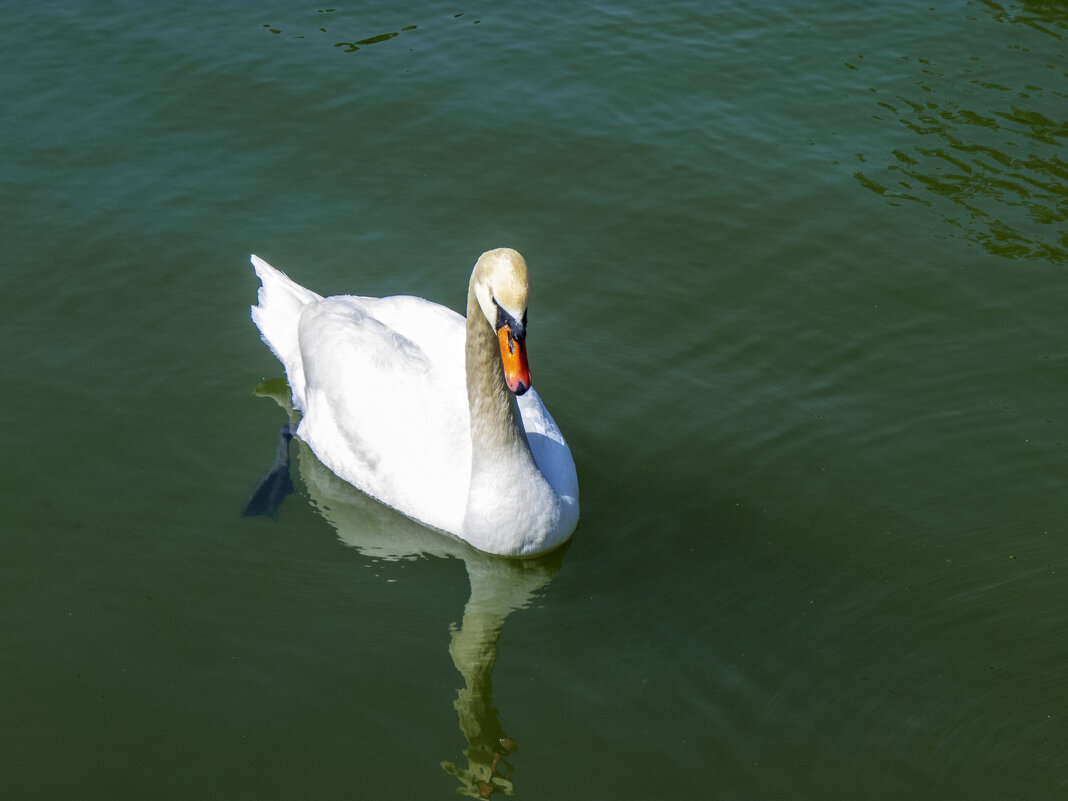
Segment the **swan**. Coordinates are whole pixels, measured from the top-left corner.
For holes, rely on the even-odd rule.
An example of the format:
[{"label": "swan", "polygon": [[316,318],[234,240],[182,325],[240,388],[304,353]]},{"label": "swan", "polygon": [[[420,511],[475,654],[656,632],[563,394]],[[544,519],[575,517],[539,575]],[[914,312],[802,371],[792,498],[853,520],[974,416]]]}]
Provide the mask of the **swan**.
[{"label": "swan", "polygon": [[466,319],[442,305],[409,295],[375,298],[346,295],[322,298],[253,254],[250,259],[262,284],[250,313],[266,344],[285,367],[294,407],[303,414],[295,433],[338,477],[418,522],[460,538],[481,551],[512,557],[544,553],[564,543],[575,530],[579,515],[577,474],[565,439],[531,384],[525,346],[529,283],[527,264],[517,251],[501,247],[479,256],[469,282]]}]

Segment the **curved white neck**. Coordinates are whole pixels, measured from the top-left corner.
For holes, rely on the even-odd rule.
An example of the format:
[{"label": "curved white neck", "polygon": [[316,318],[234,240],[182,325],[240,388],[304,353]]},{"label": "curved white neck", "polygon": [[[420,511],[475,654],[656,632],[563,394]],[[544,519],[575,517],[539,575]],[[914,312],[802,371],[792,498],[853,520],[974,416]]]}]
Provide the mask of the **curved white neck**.
[{"label": "curved white neck", "polygon": [[472,542],[496,541],[498,552],[516,554],[527,551],[552,528],[556,505],[555,495],[534,461],[522,423],[517,401],[505,383],[497,338],[480,307],[472,283],[467,306],[466,374],[472,450],[470,486],[464,523],[465,535]]},{"label": "curved white neck", "polygon": [[529,456],[529,445],[523,429],[516,399],[505,383],[498,340],[483,314],[473,288],[469,291],[466,330],[466,378],[473,449],[473,471],[475,462],[497,460],[503,452],[522,450]]}]

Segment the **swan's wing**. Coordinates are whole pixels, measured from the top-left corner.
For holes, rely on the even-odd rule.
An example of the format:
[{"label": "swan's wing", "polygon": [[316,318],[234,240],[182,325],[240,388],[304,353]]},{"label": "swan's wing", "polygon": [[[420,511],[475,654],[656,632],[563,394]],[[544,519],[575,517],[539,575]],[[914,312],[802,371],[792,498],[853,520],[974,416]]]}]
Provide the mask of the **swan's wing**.
[{"label": "swan's wing", "polygon": [[307,408],[298,433],[331,470],[360,489],[408,515],[436,527],[452,531],[463,518],[470,472],[470,440],[464,366],[464,325],[458,314],[419,298],[363,298],[340,295],[306,307],[300,321],[299,339],[307,386]]},{"label": "swan's wing", "polygon": [[531,389],[518,398],[523,423],[536,465],[556,493],[566,503],[574,503],[577,512],[578,486],[576,469],[569,449],[560,431],[535,390]]}]

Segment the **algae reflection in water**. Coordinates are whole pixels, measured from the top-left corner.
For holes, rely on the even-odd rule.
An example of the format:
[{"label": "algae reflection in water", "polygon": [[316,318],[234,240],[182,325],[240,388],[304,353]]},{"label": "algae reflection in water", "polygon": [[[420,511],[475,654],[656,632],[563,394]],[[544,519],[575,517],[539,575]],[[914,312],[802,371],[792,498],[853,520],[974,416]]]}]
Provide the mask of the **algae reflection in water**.
[{"label": "algae reflection in water", "polygon": [[[1068,12],[1059,4],[1032,4],[1025,13],[1011,14],[997,3],[985,2],[980,7],[1003,26],[1004,39],[984,52],[911,52],[897,56],[918,79],[909,84],[873,87],[874,118],[903,126],[911,134],[904,145],[887,154],[857,153],[862,166],[854,175],[862,187],[889,199],[893,206],[905,201],[926,205],[945,222],[998,257],[1047,260],[1068,263],[1068,163],[1062,155],[1068,136],[1068,62],[1065,57],[1068,34]],[[846,66],[863,71],[866,60],[860,57]],[[1036,84],[1036,75],[1043,75],[1041,86]],[[894,56],[883,53],[884,64]]]}]

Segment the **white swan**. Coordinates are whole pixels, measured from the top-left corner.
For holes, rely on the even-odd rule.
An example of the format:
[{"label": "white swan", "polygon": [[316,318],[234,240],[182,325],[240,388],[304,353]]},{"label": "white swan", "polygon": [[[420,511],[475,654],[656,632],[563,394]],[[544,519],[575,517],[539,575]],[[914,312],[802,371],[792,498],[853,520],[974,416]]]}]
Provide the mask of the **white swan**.
[{"label": "white swan", "polygon": [[482,551],[505,555],[527,555],[548,551],[565,542],[578,524],[578,488],[574,462],[562,435],[531,385],[525,352],[528,282],[526,262],[514,249],[495,249],[480,256],[470,278],[466,319],[443,306],[412,296],[377,298],[338,296],[325,298],[301,286],[253,254],[251,260],[262,283],[252,317],[266,343],[285,367],[295,407],[304,414],[296,433],[326,466],[347,482],[419,522],[457,536]]}]

